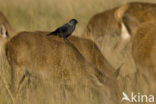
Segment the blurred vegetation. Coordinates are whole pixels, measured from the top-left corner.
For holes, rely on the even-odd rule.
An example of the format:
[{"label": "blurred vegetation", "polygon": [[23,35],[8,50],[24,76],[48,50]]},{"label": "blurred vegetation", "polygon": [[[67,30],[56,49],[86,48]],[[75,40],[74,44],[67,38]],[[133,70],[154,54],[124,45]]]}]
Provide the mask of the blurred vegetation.
[{"label": "blurred vegetation", "polygon": [[155,2],[156,4],[156,0],[0,0],[0,11],[4,13],[9,20],[9,21],[15,29],[26,30],[34,31],[35,30],[52,30],[61,25],[65,23],[71,19],[71,18],[75,18],[79,20],[79,25],[78,25],[75,33],[78,34],[80,34],[82,32],[86,25],[89,19],[95,14],[103,11],[128,2],[134,1],[151,2]]},{"label": "blurred vegetation", "polygon": [[[75,18],[78,19],[79,23],[76,29],[75,33],[76,35],[80,35],[85,27],[90,18],[95,14],[114,7],[117,6],[130,2],[134,1],[149,2],[156,3],[156,0],[0,0],[0,10],[8,19],[11,24],[15,29],[22,30],[27,30],[31,31],[40,30],[49,30],[51,31],[57,27],[65,23],[71,19],[71,18]],[[9,85],[10,81],[9,83],[10,76],[9,78],[8,73],[10,72],[5,69],[9,69],[7,65],[2,62],[0,62],[0,89],[1,87],[0,94],[0,104],[8,104],[5,102],[12,102],[11,99],[10,95],[8,94],[7,87],[8,85],[4,82],[4,78],[8,83]]]}]

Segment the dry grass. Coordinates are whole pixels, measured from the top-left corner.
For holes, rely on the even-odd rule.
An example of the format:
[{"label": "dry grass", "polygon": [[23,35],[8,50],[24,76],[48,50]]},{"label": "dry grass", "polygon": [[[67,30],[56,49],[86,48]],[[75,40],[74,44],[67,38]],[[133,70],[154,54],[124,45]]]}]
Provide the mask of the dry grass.
[{"label": "dry grass", "polygon": [[[28,30],[32,31],[37,30],[52,30],[68,21],[69,19],[74,18],[78,19],[79,23],[76,29],[75,33],[76,35],[80,35],[85,27],[88,21],[94,14],[119,5],[123,4],[127,2],[133,1],[156,2],[155,0],[0,0],[0,11],[4,13],[8,19],[9,21],[15,29],[24,30]],[[10,96],[5,86],[8,86],[3,81],[4,78],[8,83],[9,84],[10,82],[9,69],[7,65],[2,62],[0,62],[1,65],[0,70],[1,75],[0,78],[0,89],[1,87],[0,94],[0,104],[4,104],[8,103],[10,104],[12,101]]]},{"label": "dry grass", "polygon": [[27,30],[52,30],[66,22],[70,19],[73,18],[75,18],[79,20],[79,24],[77,28],[75,33],[78,34],[80,34],[82,32],[88,21],[95,13],[100,12],[113,7],[116,6],[123,4],[127,2],[133,1],[137,1],[156,2],[155,0],[21,0],[1,0],[0,3],[0,11],[2,11],[7,17],[13,26],[18,29]]}]

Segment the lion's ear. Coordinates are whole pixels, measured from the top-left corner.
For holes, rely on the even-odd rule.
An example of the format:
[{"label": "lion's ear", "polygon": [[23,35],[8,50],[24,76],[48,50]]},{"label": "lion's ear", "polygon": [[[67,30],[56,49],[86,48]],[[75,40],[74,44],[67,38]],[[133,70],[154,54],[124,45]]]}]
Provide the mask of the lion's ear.
[{"label": "lion's ear", "polygon": [[0,36],[4,38],[7,38],[8,36],[8,32],[4,24],[1,24],[0,27]]},{"label": "lion's ear", "polygon": [[123,20],[123,18],[126,12],[129,8],[129,6],[130,5],[126,4],[122,6],[117,9],[114,13],[115,20],[120,24]]}]

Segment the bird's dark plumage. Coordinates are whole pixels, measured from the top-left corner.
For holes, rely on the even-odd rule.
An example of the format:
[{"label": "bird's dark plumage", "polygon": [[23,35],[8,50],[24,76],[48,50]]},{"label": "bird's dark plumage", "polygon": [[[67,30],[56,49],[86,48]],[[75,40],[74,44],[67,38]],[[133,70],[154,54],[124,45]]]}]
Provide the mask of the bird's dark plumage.
[{"label": "bird's dark plumage", "polygon": [[47,36],[54,35],[61,37],[65,39],[69,37],[67,36],[70,36],[75,29],[76,25],[78,22],[76,19],[71,19],[69,22],[58,28],[54,31],[48,34]]}]

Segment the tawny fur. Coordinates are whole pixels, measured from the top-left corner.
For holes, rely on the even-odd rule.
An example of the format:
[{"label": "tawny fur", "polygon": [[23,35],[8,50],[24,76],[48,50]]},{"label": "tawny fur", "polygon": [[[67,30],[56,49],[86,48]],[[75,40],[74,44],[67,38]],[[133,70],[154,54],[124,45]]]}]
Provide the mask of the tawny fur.
[{"label": "tawny fur", "polygon": [[[121,90],[125,90],[129,92],[135,91],[135,89],[137,93],[136,86],[137,86],[136,77],[136,70],[137,72],[136,66],[133,60],[133,58],[131,52],[131,42],[133,41],[133,37],[135,34],[137,27],[141,24],[146,22],[155,20],[156,18],[156,4],[149,3],[133,2],[131,3],[125,4],[121,6],[111,9],[105,11],[101,13],[99,13],[93,16],[88,23],[88,24],[83,34],[82,34],[85,38],[93,40],[97,45],[101,51],[102,53],[111,64],[116,68],[122,64],[123,64],[123,66],[120,72],[121,78],[119,79],[119,83],[121,86]],[[121,24],[125,24],[124,25],[127,29],[127,30],[130,35],[130,39],[127,39],[128,41],[129,42],[123,41],[121,32],[122,28]],[[122,48],[124,49],[118,50],[114,50],[118,43],[121,43],[123,47]],[[143,89],[145,87],[144,84],[140,86],[144,86]],[[152,87],[152,84],[148,85]],[[116,15],[116,13],[121,15]],[[148,92],[150,92],[148,88]],[[130,89],[128,90],[125,89]]]},{"label": "tawny fur", "polygon": [[[100,69],[99,71],[94,64],[90,64],[97,61],[91,61],[93,60],[97,60],[93,58],[89,59],[90,58],[89,56],[93,55],[98,54],[98,50],[94,50],[93,51],[91,47],[95,48],[95,44],[88,40],[78,39],[80,38],[75,37],[71,37],[69,38],[70,44],[62,39],[58,37],[52,36],[53,37],[48,37],[45,35],[49,32],[43,32],[39,31],[41,32],[22,32],[18,34],[14,37],[9,40],[6,45],[6,53],[9,63],[12,67],[12,71],[13,75],[12,74],[13,81],[12,86],[13,84],[16,90],[21,84],[22,77],[28,73],[32,76],[40,76],[42,80],[46,82],[47,79],[50,83],[61,85],[71,87],[73,91],[78,90],[80,93],[84,91],[80,91],[81,87],[86,85],[89,87],[86,89],[91,95],[93,94],[91,90],[92,88],[98,95],[98,102],[99,104],[103,104],[104,102],[102,101],[110,102],[108,103],[112,104],[119,101],[115,98],[118,98],[114,93],[116,93],[117,95],[118,90],[116,90],[117,87],[114,77],[109,75],[113,75],[109,69],[111,68],[108,63],[105,63],[104,66],[100,66],[104,71],[105,69],[106,73],[102,73]],[[78,94],[78,96],[74,96],[68,101],[76,99],[75,97],[81,98],[81,94]],[[65,89],[60,89],[67,92],[67,94],[71,93],[74,94],[76,93],[69,91]],[[86,61],[84,57],[88,58],[88,59],[91,63],[87,61]],[[114,98],[111,102],[109,100],[112,96]],[[88,95],[86,99],[91,99]],[[103,63],[102,59],[99,64]],[[107,97],[104,93],[108,93]],[[85,44],[83,43],[91,43],[89,44]],[[88,53],[90,49],[91,53]],[[101,89],[106,89],[108,90],[103,90]],[[116,86],[112,86],[115,84]],[[87,101],[84,103],[88,103]],[[68,95],[65,96],[69,97]],[[76,86],[75,88],[73,87]],[[91,103],[89,100],[88,101]]]},{"label": "tawny fur", "polygon": [[140,87],[140,90],[146,91],[143,93],[152,93],[156,95],[156,62],[156,21],[152,21],[150,22],[144,23],[138,27],[137,31],[132,40],[132,54],[138,69],[138,73],[139,74],[145,77],[141,77],[138,74],[138,79],[138,80],[142,79],[142,81],[139,81],[139,85],[141,83],[145,83],[143,84],[148,85],[148,91],[150,92],[146,92],[147,90],[143,88],[145,87]]}]

